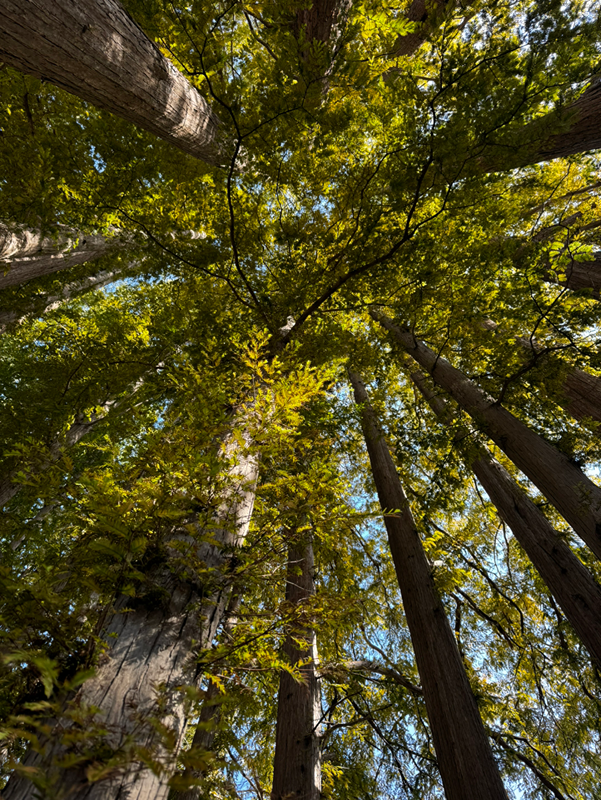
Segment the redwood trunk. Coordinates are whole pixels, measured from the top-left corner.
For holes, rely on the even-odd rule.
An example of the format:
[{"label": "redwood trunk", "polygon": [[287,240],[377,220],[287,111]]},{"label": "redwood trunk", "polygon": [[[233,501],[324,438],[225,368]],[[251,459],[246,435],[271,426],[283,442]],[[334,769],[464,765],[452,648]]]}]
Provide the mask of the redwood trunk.
[{"label": "redwood trunk", "polygon": [[438,762],[447,800],[506,800],[506,795],[459,652],[456,641],[433,581],[431,570],[390,453],[378,428],[374,412],[369,405],[366,391],[359,377],[351,373],[356,402],[361,406],[362,424],[375,483],[387,530],[391,550],[420,677]]},{"label": "redwood trunk", "polygon": [[0,289],[23,284],[31,280],[100,258],[119,245],[123,245],[123,238],[115,237],[110,238],[97,234],[79,234],[63,229],[55,237],[43,236],[40,231],[21,228],[12,228],[0,222]]},{"label": "redwood trunk", "polygon": [[[463,450],[467,461],[502,518],[510,528],[598,667],[601,669],[601,589],[594,578],[552,527],[544,515],[485,447],[472,442],[467,430],[459,429],[455,435],[455,441]],[[438,397],[425,386],[423,374],[417,373],[410,376],[444,425],[448,422],[448,412],[445,401]],[[462,446],[462,442],[471,442],[468,447]]]},{"label": "redwood trunk", "polygon": [[120,279],[124,274],[120,271],[109,272],[102,271],[94,275],[65,285],[59,294],[52,295],[48,294],[35,300],[18,310],[0,310],[0,334],[5,332],[10,326],[24,322],[29,316],[40,316],[58,308],[70,299],[101,288]]},{"label": "redwood trunk", "polygon": [[[601,80],[595,79],[581,96],[563,111],[561,116],[570,122],[568,130],[551,137],[541,146],[527,163],[531,164],[585,152],[601,148]],[[555,114],[550,118],[556,120],[559,116]]]},{"label": "redwood trunk", "polygon": [[218,123],[207,102],[162,53],[115,0],[5,0],[2,4],[2,23],[0,33],[0,60],[21,71],[51,82],[100,108],[105,109],[156,135],[195,157],[212,164],[219,162]]},{"label": "redwood trunk", "polygon": [[288,672],[281,672],[279,685],[273,784],[271,796],[272,800],[319,800],[321,793],[321,765],[318,727],[321,710],[321,696],[316,671],[316,650],[315,633],[310,623],[303,620],[302,604],[314,595],[314,565],[312,543],[290,544],[288,554],[288,568],[286,590],[286,599],[293,615],[301,615],[294,622],[284,644],[283,653],[292,666],[304,661],[300,669],[303,680],[300,684]]},{"label": "redwood trunk", "polygon": [[410,330],[393,324],[386,316],[372,309],[371,316],[391,332],[394,338],[433,378],[476,422],[483,431],[539,489],[546,498],[552,503],[600,560],[601,558],[601,488],[596,485],[566,456],[506,410],[447,361],[414,337]]},{"label": "redwood trunk", "polygon": [[[231,577],[228,573],[228,550],[240,543],[246,532],[252,511],[257,473],[257,459],[247,456],[240,459],[235,471],[234,483],[218,512],[219,529],[210,531],[214,544],[203,543],[195,549],[194,557],[204,562],[212,578],[202,586],[194,574],[187,574],[183,566],[174,571],[166,561],[152,575],[161,595],[150,602],[124,597],[117,599],[114,616],[103,634],[110,648],[100,659],[95,675],[84,684],[73,703],[80,711],[89,705],[97,708],[95,719],[103,729],[95,742],[99,750],[124,756],[125,763],[93,783],[89,783],[84,767],[57,767],[57,759],[65,759],[73,750],[60,736],[73,725],[66,719],[55,721],[43,754],[30,751],[23,766],[37,769],[45,779],[53,779],[57,788],[72,800],[166,800],[169,791],[168,780],[174,769],[185,731],[187,707],[183,687],[197,683],[195,653],[209,646],[224,614]],[[13,775],[3,793],[3,800],[31,800],[34,792],[30,778]],[[140,756],[145,752],[153,756],[159,775],[143,763]],[[161,737],[158,725],[165,726],[172,738],[167,746]],[[195,546],[190,537],[182,534],[184,540]]]},{"label": "redwood trunk", "polygon": [[544,275],[546,281],[563,285],[570,289],[575,291],[584,290],[591,290],[591,295],[597,299],[600,299],[601,283],[601,259],[597,259],[593,261],[572,261],[564,268],[560,270],[562,277],[552,270],[547,270]]}]

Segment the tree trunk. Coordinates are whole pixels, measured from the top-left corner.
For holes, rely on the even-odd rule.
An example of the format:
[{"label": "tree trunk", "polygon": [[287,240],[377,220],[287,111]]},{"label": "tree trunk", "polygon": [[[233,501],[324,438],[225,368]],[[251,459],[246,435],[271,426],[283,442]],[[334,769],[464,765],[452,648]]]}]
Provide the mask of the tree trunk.
[{"label": "tree trunk", "polygon": [[422,686],[436,753],[447,800],[506,800],[506,795],[459,652],[456,641],[433,581],[431,570],[393,461],[378,426],[364,387],[358,375],[350,373],[356,402],[361,408],[362,424],[376,487],[388,534],[389,541]]},{"label": "tree trunk", "polygon": [[506,410],[447,361],[414,337],[410,330],[396,325],[382,313],[371,308],[371,317],[392,333],[394,338],[433,378],[476,422],[482,430],[539,489],[546,498],[552,503],[600,560],[601,558],[601,488],[595,484],[566,456]]},{"label": "tree trunk", "polygon": [[566,120],[568,127],[564,132],[556,134],[542,143],[527,163],[532,164],[537,163],[601,148],[601,80],[595,78],[582,95],[564,110],[560,112],[554,112],[541,120],[534,123],[532,127],[555,124],[558,119]]},{"label": "tree trunk", "polygon": [[107,237],[96,234],[79,234],[64,228],[55,237],[45,236],[39,231],[22,228],[12,228],[0,222],[0,274],[0,289],[23,284],[31,280],[100,258],[126,241],[122,236]]},{"label": "tree trunk", "polygon": [[4,0],[2,25],[0,33],[0,60],[21,71],[51,82],[100,108],[105,109],[156,135],[195,157],[212,164],[222,163],[218,133],[219,122],[202,96],[159,50],[115,0],[26,0]]},{"label": "tree trunk", "polygon": [[[80,715],[91,706],[97,708],[83,730],[93,736],[94,752],[112,756],[117,764],[93,782],[87,769],[95,767],[93,758],[69,767],[68,759],[78,747],[69,744],[68,737],[77,726],[67,717],[50,723],[53,730],[40,753],[31,750],[23,762],[28,777],[17,774],[11,778],[3,794],[3,800],[29,800],[33,795],[34,769],[46,781],[54,781],[62,796],[75,800],[163,800],[168,796],[168,780],[173,771],[186,728],[187,706],[184,687],[197,684],[196,653],[210,645],[224,613],[232,577],[228,574],[229,550],[239,545],[246,533],[252,511],[259,464],[254,456],[241,455],[232,475],[232,485],[217,513],[218,528],[209,530],[213,543],[196,544],[188,533],[181,533],[181,540],[190,544],[191,561],[200,560],[212,576],[201,584],[197,575],[181,564],[183,557],[179,552],[173,561],[167,555],[151,575],[157,591],[137,600],[122,595],[115,604],[115,614],[103,634],[109,648],[100,658],[95,675],[86,682],[70,705]],[[155,764],[154,772],[148,765],[149,757]]]},{"label": "tree trunk", "polygon": [[[454,436],[455,441],[464,452],[465,460],[472,469],[502,518],[509,526],[577,634],[589,652],[597,667],[601,669],[601,589],[594,578],[552,527],[544,515],[485,447],[473,442],[467,430],[459,428]],[[412,373],[412,379],[443,424],[448,424],[449,416],[447,405],[444,400],[428,389],[421,373]]]},{"label": "tree trunk", "polygon": [[123,271],[102,271],[94,275],[66,284],[58,294],[53,295],[47,294],[34,300],[18,310],[0,310],[0,334],[6,332],[9,327],[24,322],[29,316],[42,316],[47,313],[58,308],[72,298],[80,296],[90,291],[97,290],[118,280],[124,275]]},{"label": "tree trunk", "polygon": [[286,600],[296,618],[293,622],[284,644],[283,653],[292,666],[304,661],[300,670],[303,680],[300,684],[287,672],[281,671],[279,685],[273,784],[271,796],[272,800],[319,800],[321,793],[321,763],[318,727],[321,713],[321,695],[316,669],[317,656],[315,633],[310,622],[303,620],[302,603],[315,594],[313,550],[311,541],[303,543],[290,543],[288,553],[288,569],[286,589]]},{"label": "tree trunk", "polygon": [[[390,54],[391,57],[410,56],[414,54],[426,40],[429,25],[436,16],[436,12],[439,12],[446,8],[451,8],[456,5],[454,0],[413,0],[407,12],[406,17],[409,21],[422,23],[418,31],[399,36],[396,41]],[[463,2],[462,7],[466,7],[470,2]]]},{"label": "tree trunk", "polygon": [[567,266],[562,267],[558,270],[552,269],[545,271],[544,275],[544,279],[549,282],[560,284],[574,291],[585,290],[591,290],[591,295],[598,300],[600,299],[601,283],[601,257],[591,261],[580,261],[572,260]]},{"label": "tree trunk", "polygon": [[[563,409],[578,421],[592,420],[601,423],[601,377],[586,372],[577,368],[568,370],[559,390],[553,390],[544,376],[535,376],[534,380],[541,384]],[[552,359],[552,355],[530,339],[523,337],[517,337],[516,341],[522,347],[524,351],[532,356],[531,366],[534,369],[538,361],[550,363],[552,370],[560,369],[563,365]],[[487,319],[481,325],[487,330],[498,330],[499,326],[493,320]]]},{"label": "tree trunk", "polygon": [[344,22],[351,4],[348,0],[314,0],[310,8],[301,8],[296,13],[292,28],[295,37],[299,38],[303,30],[305,40],[309,42],[318,41],[329,44],[335,47],[341,35]]}]

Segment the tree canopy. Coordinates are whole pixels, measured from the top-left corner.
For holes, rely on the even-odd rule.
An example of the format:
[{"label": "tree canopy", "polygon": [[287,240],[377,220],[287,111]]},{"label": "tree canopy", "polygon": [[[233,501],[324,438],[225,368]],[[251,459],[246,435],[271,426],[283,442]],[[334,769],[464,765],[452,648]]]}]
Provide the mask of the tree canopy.
[{"label": "tree canopy", "polygon": [[[589,641],[566,609],[473,463],[490,456],[595,589],[600,582],[601,344],[599,173],[601,19],[593,0],[479,0],[473,3],[295,0],[281,2],[121,0],[122,13],[188,91],[209,109],[216,143],[180,146],[150,114],[158,94],[131,120],[122,96],[103,106],[86,95],[88,83],[72,72],[69,83],[21,64],[0,34],[0,236],[13,248],[0,250],[6,281],[0,289],[0,460],[1,536],[0,693],[3,780],[9,793],[21,777],[36,794],[6,794],[7,798],[117,797],[76,792],[107,786],[132,763],[141,764],[163,788],[150,798],[257,798],[272,792],[279,682],[284,673],[299,687],[317,681],[321,796],[328,799],[445,798],[423,669],[418,667],[384,523],[409,508],[508,797],[601,800],[601,665]],[[118,649],[117,618],[141,627],[152,618],[181,654],[181,671],[147,680],[156,709],[143,718],[143,689],[129,728],[118,738],[89,694]],[[363,435],[368,406],[407,496],[404,508],[386,507]],[[315,566],[299,600],[285,589],[301,574],[308,547]],[[112,244],[92,261],[76,257],[88,236]],[[369,400],[356,402],[348,371],[362,377]],[[439,377],[448,361],[464,381],[458,388]],[[556,460],[538,458],[529,442],[540,442]],[[420,346],[432,353],[429,363],[415,361]],[[39,267],[16,284],[23,264]]]}]

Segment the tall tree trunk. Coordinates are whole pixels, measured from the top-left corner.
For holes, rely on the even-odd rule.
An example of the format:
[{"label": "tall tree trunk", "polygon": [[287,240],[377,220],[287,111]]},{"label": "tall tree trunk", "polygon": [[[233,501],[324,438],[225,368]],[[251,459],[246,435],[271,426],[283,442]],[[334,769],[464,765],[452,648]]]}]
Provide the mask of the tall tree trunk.
[{"label": "tall tree trunk", "polygon": [[[573,418],[580,421],[589,420],[601,422],[601,377],[586,372],[577,368],[572,368],[567,372],[559,390],[550,389],[544,374],[534,379],[543,384],[545,388],[561,407],[565,409]],[[523,348],[524,352],[531,355],[533,359],[525,365],[534,369],[539,361],[549,363],[553,370],[561,369],[562,364],[552,359],[552,354],[546,351],[535,342],[525,337],[517,337],[516,342]],[[487,330],[498,330],[499,326],[492,320],[488,319],[483,321],[482,326]]]},{"label": "tall tree trunk", "polygon": [[[455,443],[462,449],[466,461],[472,469],[502,518],[509,526],[577,634],[588,650],[597,667],[601,669],[601,590],[594,578],[552,527],[548,520],[502,466],[484,446],[474,442],[466,429],[459,428],[454,437]],[[449,410],[445,401],[426,386],[424,375],[420,373],[412,373],[412,379],[443,424],[449,424]]]},{"label": "tall tree trunk", "polygon": [[432,572],[393,461],[378,425],[364,386],[358,374],[350,373],[356,402],[361,408],[362,425],[380,505],[383,513],[393,559],[415,655],[442,780],[447,800],[506,800],[506,795],[461,658],[456,641],[432,578]]},{"label": "tall tree trunk", "polygon": [[74,281],[65,285],[58,293],[53,295],[49,294],[37,298],[17,310],[0,310],[0,334],[6,332],[9,327],[23,322],[30,316],[42,316],[47,313],[58,308],[69,300],[95,290],[102,288],[122,278],[125,272],[116,270],[111,272],[103,271],[78,281]]},{"label": "tall tree trunk", "polygon": [[3,17],[0,32],[0,59],[12,67],[50,82],[153,133],[191,155],[211,164],[221,163],[219,136],[219,122],[202,96],[159,50],[115,0],[26,0],[4,0],[2,7]]},{"label": "tall tree trunk", "polygon": [[552,503],[600,560],[601,558],[601,488],[594,483],[565,455],[515,417],[447,361],[417,339],[409,329],[396,325],[381,312],[371,309],[370,313],[416,361],[476,422],[483,431],[539,489],[546,498]]},{"label": "tall tree trunk", "polygon": [[[429,32],[433,30],[437,14],[445,10],[450,10],[459,5],[455,0],[413,0],[406,14],[406,18],[410,21],[421,24],[418,30],[411,33],[400,35],[397,39],[390,54],[393,57],[413,55],[426,40]],[[463,0],[460,6],[464,9],[470,4],[470,0]]]},{"label": "tall tree trunk", "polygon": [[[51,723],[52,731],[40,752],[30,751],[22,763],[27,776],[18,773],[9,780],[2,800],[29,800],[33,795],[34,769],[47,781],[55,780],[56,789],[72,800],[165,800],[168,794],[168,780],[174,769],[187,724],[187,704],[183,687],[197,683],[197,667],[194,654],[209,646],[222,619],[232,578],[228,573],[229,551],[240,544],[246,534],[252,511],[259,464],[255,456],[241,453],[238,446],[230,445],[231,454],[239,453],[238,462],[230,475],[232,483],[217,513],[216,528],[210,529],[211,543],[196,543],[188,533],[181,533],[181,540],[190,546],[190,560],[203,562],[203,581],[182,565],[182,553],[176,553],[173,562],[168,553],[152,573],[152,580],[162,599],[138,600],[123,596],[116,600],[113,617],[103,633],[109,648],[99,661],[95,675],[86,682],[70,705],[81,713],[92,705],[97,710],[86,731],[95,734],[94,749],[126,758],[93,782],[88,779],[87,767],[95,766],[90,761],[69,766],[68,759],[75,749],[67,743],[75,724],[66,717]],[[156,768],[155,772],[142,759],[152,758]]]},{"label": "tall tree trunk", "polygon": [[551,267],[544,272],[544,279],[549,282],[560,284],[574,291],[585,290],[591,290],[591,295],[597,299],[600,299],[601,284],[601,258],[597,258],[592,261],[583,261],[571,260],[570,263],[557,270]]},{"label": "tall tree trunk", "polygon": [[303,618],[302,604],[314,595],[314,564],[312,543],[309,541],[289,544],[286,592],[286,599],[295,618],[284,644],[283,653],[292,666],[305,662],[300,669],[303,680],[300,684],[287,672],[281,671],[279,685],[273,784],[271,796],[272,800],[319,800],[321,793],[321,764],[318,728],[321,711],[321,696],[316,669],[316,638],[311,623]]},{"label": "tall tree trunk", "polygon": [[23,284],[31,280],[74,266],[98,259],[120,245],[124,245],[128,239],[119,236],[109,237],[97,234],[78,234],[63,227],[55,237],[42,235],[41,231],[22,228],[13,228],[0,222],[0,289]]}]

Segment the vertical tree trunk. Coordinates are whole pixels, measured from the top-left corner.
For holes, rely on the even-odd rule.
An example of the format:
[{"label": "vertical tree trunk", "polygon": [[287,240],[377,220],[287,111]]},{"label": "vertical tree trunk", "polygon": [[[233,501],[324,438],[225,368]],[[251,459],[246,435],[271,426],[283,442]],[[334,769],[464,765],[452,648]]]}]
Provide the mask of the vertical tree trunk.
[{"label": "vertical tree trunk", "polygon": [[[114,615],[103,634],[109,649],[101,657],[94,676],[86,682],[71,705],[80,711],[93,705],[97,710],[86,729],[92,733],[94,721],[98,726],[95,748],[115,755],[116,764],[95,781],[88,781],[90,761],[68,767],[66,758],[78,749],[65,741],[74,727],[68,718],[55,721],[42,753],[31,751],[23,761],[28,777],[17,774],[11,778],[3,794],[3,800],[30,800],[34,794],[32,769],[37,769],[44,780],[56,780],[56,789],[71,800],[162,800],[168,795],[168,785],[185,732],[187,707],[183,688],[197,682],[195,653],[209,646],[224,613],[231,578],[228,574],[228,551],[239,544],[246,533],[252,511],[259,463],[254,456],[241,454],[231,476],[232,484],[217,514],[218,528],[210,531],[214,543],[196,544],[188,534],[181,534],[182,541],[189,543],[192,560],[200,559],[211,576],[200,585],[197,576],[181,566],[181,554],[176,555],[175,570],[168,555],[151,575],[160,596],[148,601],[121,596],[116,602]],[[154,760],[154,772],[143,760],[144,755]]]},{"label": "vertical tree trunk", "polygon": [[447,361],[414,337],[410,330],[396,325],[382,313],[372,309],[370,315],[392,334],[394,338],[432,377],[476,422],[483,431],[539,489],[548,500],[552,503],[600,560],[601,558],[601,488],[594,483],[566,456],[506,410]]},{"label": "vertical tree trunk", "polygon": [[206,101],[126,13],[116,0],[40,0],[4,0],[2,7],[2,24],[0,32],[0,60],[21,71],[51,82],[100,108],[106,109],[165,140],[191,155],[212,164],[220,163],[219,124]]},{"label": "vertical tree trunk", "polygon": [[30,316],[42,316],[50,311],[55,310],[72,298],[80,296],[88,292],[100,289],[118,280],[124,275],[123,271],[103,271],[83,279],[66,284],[56,295],[47,294],[34,300],[17,310],[0,310],[0,334],[6,332],[9,327],[23,322]]},{"label": "vertical tree trunk", "polygon": [[506,794],[465,671],[458,648],[432,577],[431,570],[393,461],[378,426],[364,387],[358,375],[350,373],[356,401],[361,407],[362,424],[374,479],[388,534],[391,550],[416,659],[439,766],[447,800],[506,800]]},{"label": "vertical tree trunk", "polygon": [[321,793],[321,765],[318,727],[321,711],[321,695],[316,670],[316,644],[315,633],[309,621],[303,620],[302,603],[315,594],[313,574],[314,566],[312,542],[289,544],[286,592],[286,599],[295,617],[285,641],[283,651],[292,666],[306,661],[300,669],[304,681],[300,684],[287,672],[281,671],[279,685],[273,784],[271,796],[272,800],[319,800]]},{"label": "vertical tree trunk", "polygon": [[[459,428],[454,438],[458,446],[463,450],[466,461],[474,472],[504,521],[509,525],[516,539],[521,545],[598,667],[601,668],[601,589],[594,578],[552,527],[548,520],[502,466],[496,461],[485,447],[473,442],[467,430]],[[449,416],[445,401],[429,390],[421,373],[413,373],[411,377],[443,424],[447,424]]]},{"label": "vertical tree trunk", "polygon": [[22,228],[13,228],[0,222],[0,289],[23,284],[31,280],[74,266],[98,259],[126,241],[122,236],[107,237],[97,234],[79,234],[63,228],[55,237],[45,236],[39,231]]}]

